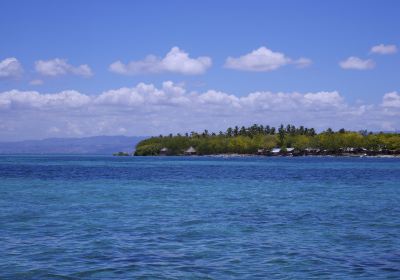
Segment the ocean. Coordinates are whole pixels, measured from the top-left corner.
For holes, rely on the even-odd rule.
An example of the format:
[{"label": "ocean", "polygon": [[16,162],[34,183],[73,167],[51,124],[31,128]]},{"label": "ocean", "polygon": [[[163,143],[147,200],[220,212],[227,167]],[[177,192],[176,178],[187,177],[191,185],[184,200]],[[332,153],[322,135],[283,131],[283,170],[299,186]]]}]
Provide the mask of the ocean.
[{"label": "ocean", "polygon": [[28,155],[30,156],[0,156],[0,279],[252,279],[400,279],[400,158],[292,157],[251,157],[235,158],[197,157],[137,157]]}]

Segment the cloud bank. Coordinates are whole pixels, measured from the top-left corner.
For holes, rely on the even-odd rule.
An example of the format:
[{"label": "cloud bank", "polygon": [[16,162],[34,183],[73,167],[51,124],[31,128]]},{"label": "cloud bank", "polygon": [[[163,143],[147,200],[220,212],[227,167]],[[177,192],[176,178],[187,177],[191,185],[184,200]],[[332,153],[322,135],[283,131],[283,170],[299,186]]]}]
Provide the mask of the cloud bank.
[{"label": "cloud bank", "polygon": [[154,135],[208,129],[216,132],[234,125],[249,125],[255,123],[275,125],[290,123],[324,129],[328,127],[354,129],[387,130],[400,128],[400,94],[393,92],[384,95],[380,104],[360,104],[354,105],[347,103],[342,95],[336,91],[325,91],[304,93],[292,92],[288,93],[282,92],[256,91],[243,96],[238,96],[221,91],[211,89],[204,92],[189,91],[181,85],[168,81],[160,87],[150,84],[140,83],[135,86],[109,90],[97,95],[88,95],[72,90],[50,94],[33,91],[23,91],[13,90],[0,93],[0,135],[3,140],[17,140],[31,138],[60,137],[70,137],[123,134],[130,135]]},{"label": "cloud bank", "polygon": [[129,75],[170,72],[188,75],[196,75],[205,73],[208,68],[212,66],[212,61],[210,57],[205,56],[194,58],[190,58],[188,53],[182,50],[177,47],[173,47],[166,55],[164,58],[159,58],[153,55],[148,55],[145,59],[138,61],[133,61],[125,64],[120,61],[116,61],[109,66],[110,71],[118,74]]},{"label": "cloud bank", "polygon": [[53,77],[62,75],[71,74],[84,77],[89,77],[93,75],[91,68],[87,64],[83,64],[75,67],[67,63],[66,59],[55,58],[51,60],[39,60],[35,62],[35,70],[40,74],[46,76],[51,76]]},{"label": "cloud bank", "polygon": [[305,58],[301,58],[294,60],[288,57],[284,54],[279,52],[275,52],[263,46],[249,53],[242,56],[236,58],[232,57],[228,57],[225,62],[225,68],[237,70],[259,72],[263,72],[272,71],[277,69],[286,65],[293,64],[301,68],[307,67],[312,63],[310,59]]}]

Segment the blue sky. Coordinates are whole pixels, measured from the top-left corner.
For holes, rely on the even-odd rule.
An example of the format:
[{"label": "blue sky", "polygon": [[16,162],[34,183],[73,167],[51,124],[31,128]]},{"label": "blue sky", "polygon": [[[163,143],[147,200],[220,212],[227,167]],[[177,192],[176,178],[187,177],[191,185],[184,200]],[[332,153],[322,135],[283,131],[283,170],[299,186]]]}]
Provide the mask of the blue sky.
[{"label": "blue sky", "polygon": [[[139,106],[148,108],[148,112],[125,113],[121,118],[132,116],[146,123],[147,128],[115,122],[113,126],[121,126],[121,130],[106,129],[95,131],[81,127],[66,133],[68,124],[77,125],[97,117],[78,115],[76,105],[72,112],[45,114],[43,108],[30,104],[21,105],[19,98],[28,92],[36,92],[44,103],[44,94],[58,94],[70,89],[86,97],[95,98],[107,91],[128,87],[132,89],[143,83],[162,90],[163,81],[171,81],[187,92],[205,93],[211,90],[239,98],[257,92],[314,94],[322,92],[338,93],[343,104],[354,111],[363,106],[375,107],[367,114],[383,114],[378,118],[365,123],[362,117],[348,124],[352,130],[363,126],[372,130],[400,128],[397,118],[400,86],[400,54],[389,47],[400,48],[400,1],[196,1],[70,1],[1,1],[0,6],[2,13],[0,20],[0,62],[8,58],[16,58],[19,68],[12,73],[0,75],[0,94],[8,105],[2,112],[3,138],[13,140],[59,136],[83,136],[97,134],[156,134],[161,128],[175,132],[190,129],[192,124],[163,125],[161,120],[169,117],[168,113],[145,102]],[[272,100],[261,111],[236,110],[234,115],[214,116],[193,125],[195,129],[210,126],[220,130],[230,123],[244,124],[263,121],[268,122]],[[161,61],[174,46],[191,58],[208,57],[210,62],[192,66],[204,67],[199,70],[182,70]],[[28,114],[25,107],[36,110],[35,115],[39,115],[32,124],[42,128],[38,131],[25,132],[17,120]],[[263,47],[273,53],[267,57],[264,66],[238,59]],[[327,113],[324,122],[314,122],[310,119],[304,120],[306,124],[324,129],[328,126],[338,127],[346,125],[346,116],[337,121]],[[199,119],[197,115],[189,116],[190,108],[197,105],[192,99],[183,111],[177,110],[189,119]],[[391,111],[387,117],[382,109],[383,99],[386,93],[391,93],[386,102]],[[110,65],[119,60],[124,70],[110,72]],[[137,64],[151,54],[156,56],[156,62]],[[347,68],[339,65],[351,57],[355,57],[361,61],[348,61]],[[269,59],[277,59],[276,69],[269,69]],[[107,115],[113,116],[118,109],[108,107]],[[372,52],[371,48],[382,44],[384,50]],[[300,65],[299,58],[307,58],[307,65]],[[301,105],[293,109],[314,111]],[[281,120],[296,122],[298,116]],[[236,59],[233,64],[226,63],[228,57]],[[50,62],[38,68],[37,61]],[[237,114],[247,114],[245,119],[236,118]],[[12,98],[4,93],[16,90]],[[59,123],[49,123],[49,119],[59,119]],[[69,113],[77,118],[66,120]],[[60,66],[60,73],[50,72]],[[122,103],[135,104],[119,99]],[[220,96],[215,96],[215,100],[222,100]],[[130,61],[137,62],[128,67]],[[284,110],[278,110],[285,116]]]}]

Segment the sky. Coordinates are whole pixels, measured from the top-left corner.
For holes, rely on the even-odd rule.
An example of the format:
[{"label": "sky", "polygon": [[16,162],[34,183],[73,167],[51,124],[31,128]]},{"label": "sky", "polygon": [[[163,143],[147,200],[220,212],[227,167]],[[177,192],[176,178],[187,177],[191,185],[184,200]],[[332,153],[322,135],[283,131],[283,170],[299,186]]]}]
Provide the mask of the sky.
[{"label": "sky", "polygon": [[0,1],[0,123],[0,141],[11,141],[57,137],[81,137],[99,135],[154,135],[207,130],[217,132],[229,126],[259,124],[278,126],[282,123],[313,127],[320,131],[328,128],[356,130],[387,131],[400,130],[400,2],[395,0],[377,1],[314,1],[310,0],[250,1],[62,1],[29,1]]}]

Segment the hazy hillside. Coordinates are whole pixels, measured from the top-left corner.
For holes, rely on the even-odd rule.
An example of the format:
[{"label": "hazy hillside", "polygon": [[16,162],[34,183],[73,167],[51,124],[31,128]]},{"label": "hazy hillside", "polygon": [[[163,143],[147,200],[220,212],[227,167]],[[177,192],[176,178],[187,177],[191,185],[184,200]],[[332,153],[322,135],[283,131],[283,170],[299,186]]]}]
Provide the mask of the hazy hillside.
[{"label": "hazy hillside", "polygon": [[147,137],[108,136],[94,136],[96,137],[74,138],[52,138],[41,140],[30,140],[15,142],[0,142],[0,154],[24,154],[28,153],[37,154],[111,154],[118,151],[131,152],[135,149],[136,144]]}]

